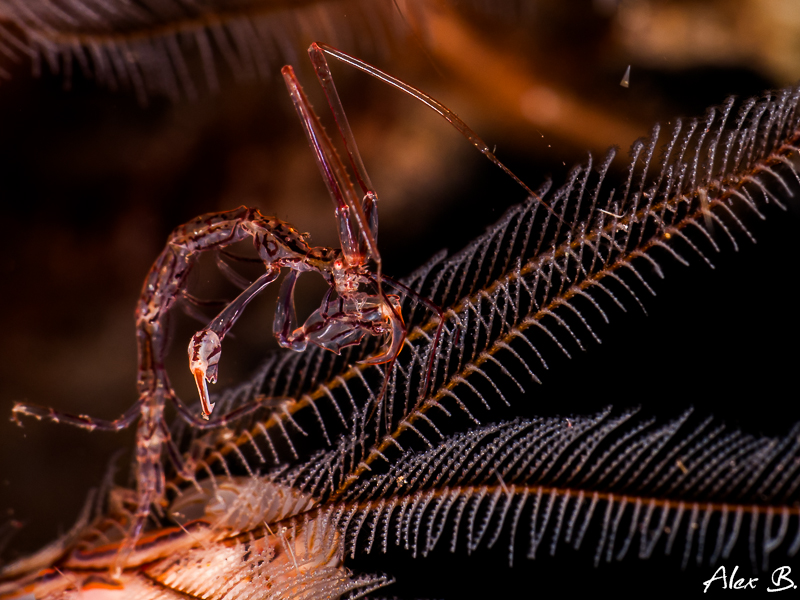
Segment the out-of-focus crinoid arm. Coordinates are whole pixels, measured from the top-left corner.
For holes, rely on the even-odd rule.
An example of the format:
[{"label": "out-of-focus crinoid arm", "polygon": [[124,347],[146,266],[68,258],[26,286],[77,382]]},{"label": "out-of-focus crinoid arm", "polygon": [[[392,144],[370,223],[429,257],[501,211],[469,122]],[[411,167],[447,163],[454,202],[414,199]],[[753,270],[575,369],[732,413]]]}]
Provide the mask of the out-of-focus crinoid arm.
[{"label": "out-of-focus crinoid arm", "polygon": [[[0,42],[5,60],[31,59],[35,75],[46,69],[64,75],[66,85],[72,85],[72,70],[79,70],[111,90],[121,88],[133,91],[142,105],[155,97],[166,96],[176,101],[186,98],[194,100],[208,91],[217,92],[231,76],[238,82],[273,79],[275,68],[288,61],[294,62],[309,41],[306,36],[330,38],[334,31],[347,38],[357,31],[367,47],[373,43],[373,36],[386,40],[401,37],[401,18],[393,2],[353,0],[244,0],[233,4],[224,0],[213,0],[199,4],[154,0],[146,6],[112,0],[101,0],[89,8],[81,0],[68,0],[58,3],[3,0],[0,4]],[[0,65],[0,76],[9,77],[10,73]]]}]

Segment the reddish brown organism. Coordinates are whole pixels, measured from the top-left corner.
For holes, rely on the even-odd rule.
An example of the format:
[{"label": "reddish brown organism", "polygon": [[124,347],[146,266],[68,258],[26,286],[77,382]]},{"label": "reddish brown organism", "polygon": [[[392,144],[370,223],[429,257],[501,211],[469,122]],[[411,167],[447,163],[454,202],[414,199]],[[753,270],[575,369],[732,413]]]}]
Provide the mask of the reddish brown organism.
[{"label": "reddish brown organism", "polygon": [[[199,216],[174,231],[147,276],[136,311],[138,351],[138,400],[118,419],[111,421],[18,403],[13,409],[14,418],[21,414],[67,423],[91,430],[119,431],[131,425],[139,415],[136,450],[138,503],[128,534],[112,569],[119,575],[142,533],[152,505],[164,497],[163,447],[179,471],[185,471],[179,451],[172,441],[163,413],[167,400],[173,403],[182,419],[200,430],[223,426],[254,411],[265,402],[260,398],[209,422],[214,405],[210,400],[206,383],[216,381],[222,340],[251,299],[278,277],[281,267],[291,269],[282,285],[273,328],[281,346],[301,352],[311,343],[337,353],[344,347],[360,343],[366,335],[386,336],[386,344],[378,354],[361,362],[368,364],[394,363],[406,337],[399,296],[385,293],[384,284],[415,298],[437,314],[438,321],[420,391],[419,402],[424,399],[431,382],[433,362],[444,323],[442,309],[400,283],[383,275],[380,255],[377,248],[377,195],[368,177],[324,56],[324,52],[414,97],[439,114],[561,222],[561,218],[492,154],[487,144],[452,111],[419,90],[362,61],[326,45],[314,43],[308,51],[332,112],[360,193],[355,188],[329,137],[324,131],[290,66],[281,71],[334,204],[341,249],[308,246],[303,236],[286,223],[247,207]],[[188,297],[185,279],[198,253],[219,251],[250,236],[266,271],[192,339],[189,346],[190,367],[200,394],[203,420],[198,418],[174,393],[164,366],[166,347],[165,316],[177,301]],[[298,328],[292,299],[298,275],[306,271],[318,271],[330,285],[320,307]]]}]

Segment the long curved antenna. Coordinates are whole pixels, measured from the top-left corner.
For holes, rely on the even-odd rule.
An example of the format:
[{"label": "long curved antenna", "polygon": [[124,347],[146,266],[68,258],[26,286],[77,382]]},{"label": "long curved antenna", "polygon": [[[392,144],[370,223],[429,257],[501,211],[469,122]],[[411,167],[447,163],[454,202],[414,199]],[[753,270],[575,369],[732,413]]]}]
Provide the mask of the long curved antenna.
[{"label": "long curved antenna", "polygon": [[[451,110],[437,100],[418,89],[396,78],[361,60],[321,42],[314,42],[309,49],[309,53],[312,57],[312,62],[315,62],[315,54],[323,52],[392,86],[415,98],[430,108],[446,120],[483,154],[522,187],[530,197],[537,199],[553,216],[562,221],[561,217],[517,176],[497,158],[486,143],[462,120]],[[331,105],[333,111],[336,116],[338,111]],[[323,86],[328,94],[327,87],[323,81]],[[345,141],[346,147],[349,142]],[[329,104],[331,99],[329,95]]]}]

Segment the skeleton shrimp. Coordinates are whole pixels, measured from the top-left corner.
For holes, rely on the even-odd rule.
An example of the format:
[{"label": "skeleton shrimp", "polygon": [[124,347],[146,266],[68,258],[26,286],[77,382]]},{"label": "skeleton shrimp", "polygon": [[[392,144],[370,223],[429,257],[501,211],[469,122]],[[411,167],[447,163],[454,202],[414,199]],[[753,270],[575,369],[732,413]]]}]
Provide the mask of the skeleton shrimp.
[{"label": "skeleton shrimp", "polygon": [[[283,67],[282,74],[332,200],[342,249],[311,247],[293,226],[247,207],[199,216],[174,230],[146,277],[135,312],[138,355],[137,401],[117,420],[105,420],[83,415],[72,415],[40,406],[17,403],[12,410],[15,421],[20,414],[65,423],[91,430],[121,431],[138,419],[136,450],[137,507],[125,538],[112,566],[112,575],[117,578],[135,549],[153,505],[163,501],[165,486],[162,450],[181,471],[183,463],[164,418],[165,403],[172,402],[180,417],[199,430],[223,426],[254,411],[265,403],[258,399],[209,422],[213,407],[206,384],[216,382],[222,340],[249,302],[278,277],[282,268],[290,269],[280,289],[273,329],[280,345],[301,352],[311,343],[334,352],[361,342],[366,335],[387,338],[378,354],[361,362],[368,364],[394,363],[407,336],[398,295],[384,293],[383,283],[416,298],[437,314],[438,322],[419,399],[424,398],[431,380],[432,367],[444,322],[441,308],[401,284],[382,274],[381,258],[377,248],[378,198],[364,166],[325,59],[326,53],[412,96],[438,113],[533,197],[538,197],[492,154],[487,145],[456,114],[428,95],[364,62],[324,44],[313,43],[308,51],[331,110],[361,193],[356,192],[345,167],[312,108],[290,66]],[[200,253],[222,249],[251,237],[265,271],[203,329],[194,335],[189,345],[190,368],[199,391],[202,419],[197,417],[174,393],[164,365],[167,350],[166,315],[178,300],[190,298],[185,288],[188,274]],[[330,286],[319,307],[301,327],[297,327],[293,298],[298,275],[309,270],[321,274]]]},{"label": "skeleton shrimp", "polygon": [[[397,296],[384,294],[382,284],[386,282],[401,291],[416,298],[437,314],[439,322],[433,341],[420,397],[424,398],[430,382],[434,357],[444,322],[442,309],[400,283],[382,274],[382,263],[377,247],[378,197],[364,166],[325,57],[326,53],[412,96],[442,116],[488,158],[498,166],[533,197],[539,197],[497,159],[486,143],[452,111],[425,93],[352,56],[322,43],[312,43],[308,50],[310,58],[333,115],[357,183],[363,195],[360,199],[341,160],[302,89],[291,66],[284,66],[281,72],[334,205],[341,245],[341,258],[330,272],[315,268],[325,276],[331,286],[320,307],[301,328],[293,329],[296,320],[293,303],[294,286],[299,273],[312,267],[294,267],[282,284],[274,328],[280,346],[303,352],[309,342],[337,353],[344,347],[359,343],[366,334],[390,336],[383,353],[361,362],[366,365],[394,361],[400,352],[406,333]],[[194,336],[189,346],[190,369],[195,379],[201,400],[203,417],[207,419],[214,408],[209,399],[207,384],[216,382],[222,339],[241,313],[241,309],[260,289],[249,289],[212,321],[211,325]],[[377,294],[371,295],[360,291],[361,283],[377,285]],[[377,266],[373,275],[368,267],[371,261]]]},{"label": "skeleton shrimp", "polygon": [[[364,165],[325,58],[327,54],[370,75],[415,98],[444,118],[482,153],[505,172],[533,198],[539,197],[496,157],[485,142],[452,111],[430,96],[367,63],[325,44],[315,42],[308,48],[309,56],[334,118],[357,183],[363,195],[360,199],[341,160],[302,89],[291,66],[284,66],[281,72],[334,205],[341,245],[341,258],[334,262],[333,270],[312,266],[298,257],[292,269],[282,285],[274,328],[280,346],[303,352],[309,342],[337,353],[344,347],[359,343],[366,334],[391,336],[383,352],[361,364],[377,364],[394,361],[400,352],[406,333],[397,296],[384,294],[382,284],[385,282],[422,302],[438,315],[438,325],[432,344],[419,400],[424,398],[430,383],[433,362],[444,322],[441,309],[399,282],[383,275],[380,255],[377,248],[378,198]],[[250,287],[212,321],[211,325],[194,336],[189,346],[190,369],[194,376],[201,399],[203,417],[207,420],[214,406],[210,402],[206,383],[216,381],[223,337],[234,323],[248,301],[264,287]],[[302,327],[292,330],[296,320],[293,303],[294,288],[299,272],[315,269],[324,275],[331,286],[322,303]],[[371,283],[377,287],[377,294],[371,295],[360,291],[361,285]],[[561,221],[548,205],[539,199],[543,207]],[[371,261],[377,266],[374,275],[368,266]]]}]

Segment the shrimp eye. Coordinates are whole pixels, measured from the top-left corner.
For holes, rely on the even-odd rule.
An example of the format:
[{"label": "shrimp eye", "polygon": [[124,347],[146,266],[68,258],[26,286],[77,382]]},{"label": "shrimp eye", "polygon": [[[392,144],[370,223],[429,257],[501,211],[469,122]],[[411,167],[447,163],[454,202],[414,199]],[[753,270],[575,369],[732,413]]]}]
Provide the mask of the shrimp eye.
[{"label": "shrimp eye", "polygon": [[338,270],[342,269],[343,267],[343,262],[340,260],[342,259],[337,259],[334,263],[334,268]]}]

